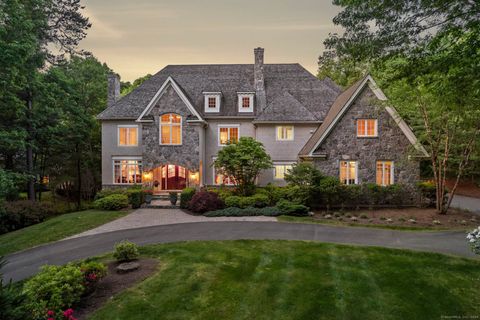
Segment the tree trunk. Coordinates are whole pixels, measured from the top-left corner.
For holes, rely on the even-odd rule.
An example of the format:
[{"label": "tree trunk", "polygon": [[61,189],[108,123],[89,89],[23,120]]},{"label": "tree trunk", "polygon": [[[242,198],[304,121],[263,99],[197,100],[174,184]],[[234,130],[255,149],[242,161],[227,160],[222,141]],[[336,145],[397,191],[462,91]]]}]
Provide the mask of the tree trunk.
[{"label": "tree trunk", "polygon": [[33,140],[33,136],[32,113],[32,96],[30,91],[27,96],[27,109],[26,113],[27,129],[27,133],[26,156],[26,171],[29,176],[27,182],[27,188],[28,200],[35,201],[34,177],[33,162],[33,150],[32,146]]},{"label": "tree trunk", "polygon": [[81,206],[81,182],[82,184],[81,177],[81,158],[78,144],[77,143],[75,150],[76,148],[77,158],[76,168],[77,174],[77,209],[80,210]]}]

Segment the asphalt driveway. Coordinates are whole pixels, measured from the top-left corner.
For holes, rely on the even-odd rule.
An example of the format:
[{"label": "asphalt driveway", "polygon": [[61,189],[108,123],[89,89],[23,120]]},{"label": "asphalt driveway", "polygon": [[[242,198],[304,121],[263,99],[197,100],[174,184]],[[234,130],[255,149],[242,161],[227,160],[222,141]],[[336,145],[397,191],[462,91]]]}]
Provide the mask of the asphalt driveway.
[{"label": "asphalt driveway", "polygon": [[114,244],[122,240],[127,239],[141,245],[184,241],[207,240],[270,239],[299,240],[315,241],[372,246],[378,246],[435,252],[466,257],[475,257],[466,244],[464,232],[413,232],[355,227],[340,227],[310,224],[267,222],[204,222],[164,225],[116,231],[64,240],[40,246],[7,256],[8,264],[2,269],[5,279],[21,280],[35,274],[42,265],[49,264],[59,265],[112,251]]}]

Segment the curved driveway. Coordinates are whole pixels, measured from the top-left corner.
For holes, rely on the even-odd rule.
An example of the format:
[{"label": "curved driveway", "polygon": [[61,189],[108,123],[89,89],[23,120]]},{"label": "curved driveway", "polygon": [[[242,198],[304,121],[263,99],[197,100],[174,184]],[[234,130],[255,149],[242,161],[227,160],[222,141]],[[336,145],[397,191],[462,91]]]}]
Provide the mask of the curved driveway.
[{"label": "curved driveway", "polygon": [[30,249],[7,256],[8,264],[2,269],[5,279],[11,278],[15,281],[21,280],[36,273],[41,265],[48,264],[64,264],[68,262],[101,254],[112,251],[114,244],[122,240],[127,239],[141,245],[182,241],[209,240],[270,239],[303,240],[374,246],[378,246],[435,252],[467,257],[474,257],[467,245],[464,232],[413,232],[357,227],[340,227],[311,224],[266,222],[203,222],[199,223],[188,223],[156,226],[117,231],[59,241]]}]

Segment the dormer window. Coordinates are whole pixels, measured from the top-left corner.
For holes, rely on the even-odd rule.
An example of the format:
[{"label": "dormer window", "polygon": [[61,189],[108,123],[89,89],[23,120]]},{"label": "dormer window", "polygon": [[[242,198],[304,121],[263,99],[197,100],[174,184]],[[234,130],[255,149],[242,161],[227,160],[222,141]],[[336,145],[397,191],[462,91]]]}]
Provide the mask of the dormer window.
[{"label": "dormer window", "polygon": [[253,109],[254,103],[254,93],[238,93],[238,106],[239,112],[252,112],[255,110]]},{"label": "dormer window", "polygon": [[206,113],[219,112],[220,110],[220,101],[221,93],[219,92],[204,92],[204,97],[205,111]]}]

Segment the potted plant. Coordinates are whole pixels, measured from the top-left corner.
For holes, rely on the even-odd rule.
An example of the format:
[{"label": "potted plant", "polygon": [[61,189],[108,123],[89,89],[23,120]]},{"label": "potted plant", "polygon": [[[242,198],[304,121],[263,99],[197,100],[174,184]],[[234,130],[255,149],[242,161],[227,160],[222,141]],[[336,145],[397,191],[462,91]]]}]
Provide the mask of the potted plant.
[{"label": "potted plant", "polygon": [[169,195],[171,204],[174,205],[176,205],[178,197],[177,192],[170,192]]},{"label": "potted plant", "polygon": [[147,189],[143,191],[144,193],[145,198],[143,199],[145,199],[145,203],[150,204],[152,200],[153,192],[153,190],[149,189]]}]

